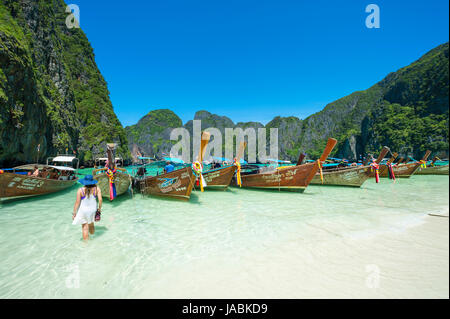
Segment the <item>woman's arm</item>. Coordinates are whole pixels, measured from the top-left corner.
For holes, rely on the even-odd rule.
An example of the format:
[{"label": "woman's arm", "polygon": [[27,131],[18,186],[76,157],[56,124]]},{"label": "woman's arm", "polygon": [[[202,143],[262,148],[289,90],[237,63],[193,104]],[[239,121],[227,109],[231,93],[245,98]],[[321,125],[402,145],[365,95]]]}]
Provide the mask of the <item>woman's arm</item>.
[{"label": "woman's arm", "polygon": [[103,199],[102,200],[102,195],[101,191],[99,187],[97,187],[97,197],[99,202],[98,207],[99,211],[101,211]]},{"label": "woman's arm", "polygon": [[77,213],[78,209],[80,205],[81,199],[81,190],[80,188],[77,192],[77,196],[76,201],[74,207],[72,218],[73,219],[74,219]]}]

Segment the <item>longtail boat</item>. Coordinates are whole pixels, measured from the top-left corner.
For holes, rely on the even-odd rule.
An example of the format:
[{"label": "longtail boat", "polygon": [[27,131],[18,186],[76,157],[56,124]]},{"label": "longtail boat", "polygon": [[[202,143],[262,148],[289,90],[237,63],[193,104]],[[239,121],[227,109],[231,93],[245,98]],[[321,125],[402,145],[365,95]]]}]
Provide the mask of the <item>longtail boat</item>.
[{"label": "longtail boat", "polygon": [[[424,156],[421,161],[413,162],[409,162],[405,164],[392,165],[392,169],[395,176],[395,178],[408,178],[415,174],[419,169],[422,164],[426,162],[428,158],[431,153],[431,151],[427,150]],[[383,169],[382,170],[380,166],[380,177],[389,177],[389,172],[388,165],[383,165]]]},{"label": "longtail boat", "polygon": [[[56,165],[31,164],[15,167],[11,169],[6,169],[0,170],[0,200],[31,197],[53,193],[61,191],[71,187],[76,184],[78,180],[75,174],[76,172],[75,168],[67,166],[69,162],[73,165],[73,161],[77,160],[77,169],[78,167],[78,160],[73,156],[65,155],[53,158],[52,163]],[[30,175],[36,170],[36,166],[39,171],[39,176],[34,176]]]},{"label": "longtail boat", "polygon": [[330,138],[328,141],[323,153],[319,160],[312,163],[290,166],[285,166],[278,169],[274,169],[266,172],[253,172],[247,173],[243,172],[241,177],[242,181],[242,187],[250,188],[293,191],[303,192],[314,177],[319,168],[329,155],[333,149],[337,142],[335,139]]},{"label": "longtail boat", "polygon": [[[94,169],[93,174],[94,179],[98,181],[98,187],[101,189],[102,197],[109,198],[111,202],[117,197],[127,192],[132,182],[131,176],[127,173],[126,169],[117,167],[117,163],[121,159],[115,157],[116,144],[107,144],[107,158],[103,159],[97,159],[98,161],[105,160],[106,162],[104,168]],[[123,166],[123,160],[122,163]]]},{"label": "longtail boat", "polygon": [[[244,150],[246,146],[246,142],[241,142],[240,147],[238,153],[236,157],[231,165],[225,165],[221,167],[211,169],[202,173],[204,179],[206,183],[205,189],[215,189],[226,190],[231,183],[232,179],[236,172],[240,175],[240,159],[242,158]],[[200,186],[196,183],[196,187]],[[202,154],[203,159],[204,154]]]},{"label": "longtail boat", "polygon": [[190,166],[176,170],[172,172],[156,176],[150,176],[140,179],[138,178],[136,185],[142,194],[176,198],[185,199],[189,199],[192,191],[193,184],[195,179],[191,167]]},{"label": "longtail boat", "polygon": [[[146,195],[163,196],[161,197],[175,198],[187,200],[189,199],[196,179],[197,178],[192,169],[196,167],[193,162],[193,165],[178,169],[171,172],[155,176],[136,175],[134,178],[134,185],[142,194]],[[210,137],[209,133],[203,131],[199,155],[204,153]],[[201,173],[198,177],[202,178]],[[141,171],[145,173],[145,169]]]},{"label": "longtail boat", "polygon": [[434,157],[432,161],[424,165],[420,165],[422,166],[417,170],[415,174],[420,175],[449,175],[449,162],[440,160],[439,159],[438,157]]},{"label": "longtail boat", "polygon": [[[317,185],[327,185],[340,186],[361,187],[363,183],[371,177],[372,173],[372,165],[360,165],[362,166],[351,167],[353,166],[342,167],[327,169],[323,169],[322,178],[321,179],[320,173],[316,173],[316,174],[310,184]],[[389,148],[385,146],[381,151],[378,157],[375,161],[376,164],[379,164],[387,154],[389,152]]]},{"label": "longtail boat", "polygon": [[[394,152],[391,156],[387,161],[388,162],[379,165],[378,174],[379,177],[381,177],[381,174],[385,174],[387,178],[388,175],[389,177],[389,167],[392,167],[392,164],[398,156],[398,153]],[[371,175],[371,177],[375,177],[375,170],[372,170]]]}]

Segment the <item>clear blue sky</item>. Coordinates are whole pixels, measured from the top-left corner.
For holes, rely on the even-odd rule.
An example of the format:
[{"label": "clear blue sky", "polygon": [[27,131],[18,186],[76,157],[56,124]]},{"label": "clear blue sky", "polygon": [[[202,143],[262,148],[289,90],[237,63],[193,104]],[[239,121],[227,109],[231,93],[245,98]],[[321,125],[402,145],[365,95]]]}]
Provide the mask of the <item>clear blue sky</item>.
[{"label": "clear blue sky", "polygon": [[[115,111],[124,126],[134,124],[152,109],[171,108],[184,122],[193,118],[195,111],[203,109],[229,117],[234,121],[259,121],[265,124],[277,115],[304,118],[322,109],[326,104],[353,92],[370,87],[389,73],[409,64],[434,47],[449,40],[448,0],[345,1],[223,0],[163,0],[157,1],[65,0],[80,7],[82,28],[93,46],[97,63],[108,84]],[[381,29],[367,29],[365,7],[372,2],[380,7]]]}]

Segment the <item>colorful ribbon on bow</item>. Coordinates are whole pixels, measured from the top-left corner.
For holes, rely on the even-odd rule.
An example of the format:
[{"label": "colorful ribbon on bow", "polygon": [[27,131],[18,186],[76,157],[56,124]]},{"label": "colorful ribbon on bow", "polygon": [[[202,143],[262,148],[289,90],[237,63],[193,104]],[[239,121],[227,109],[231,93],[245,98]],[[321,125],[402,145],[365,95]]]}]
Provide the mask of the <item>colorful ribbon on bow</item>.
[{"label": "colorful ribbon on bow", "polygon": [[5,172],[2,170],[0,170],[0,174],[3,174]]},{"label": "colorful ribbon on bow", "polygon": [[393,168],[393,165],[390,163],[385,164],[387,165],[389,178],[395,181],[396,180]]},{"label": "colorful ribbon on bow", "polygon": [[426,163],[428,163],[424,160],[420,160],[420,165],[421,163],[420,167],[422,168],[426,168],[427,167]]},{"label": "colorful ribbon on bow", "polygon": [[117,194],[116,192],[115,181],[116,168],[115,165],[113,170],[112,170],[108,167],[106,174],[108,176],[109,182],[109,186],[110,192],[109,190],[110,199],[111,201],[116,198]]},{"label": "colorful ribbon on bow", "polygon": [[204,187],[207,186],[202,174],[203,169],[203,165],[198,161],[197,161],[192,164],[192,169],[194,174],[198,180],[202,192],[204,191]]},{"label": "colorful ribbon on bow", "polygon": [[239,161],[238,162],[236,158],[234,158],[234,163],[233,163],[237,168],[236,172],[236,176],[237,184],[241,187],[242,187],[241,170],[241,165]]},{"label": "colorful ribbon on bow", "polygon": [[370,164],[372,171],[375,172],[376,183],[379,183],[379,167],[378,162],[377,164],[374,160],[374,162]]},{"label": "colorful ribbon on bow", "polygon": [[317,161],[319,169],[321,181],[322,185],[323,183],[323,175],[322,164],[319,158]]}]

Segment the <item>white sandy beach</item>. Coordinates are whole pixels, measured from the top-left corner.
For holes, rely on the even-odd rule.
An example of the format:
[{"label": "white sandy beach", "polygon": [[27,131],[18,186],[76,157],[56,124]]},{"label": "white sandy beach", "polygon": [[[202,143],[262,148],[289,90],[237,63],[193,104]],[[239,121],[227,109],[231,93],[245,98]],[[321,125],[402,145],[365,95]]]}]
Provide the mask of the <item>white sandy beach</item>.
[{"label": "white sandy beach", "polygon": [[[153,282],[138,296],[144,298],[449,298],[449,222],[447,209],[446,217],[438,217],[424,216],[422,222],[405,230],[379,233],[362,238],[358,236],[350,238],[336,236],[322,229],[326,238],[319,243],[315,244],[301,238],[286,243],[281,247],[267,247],[262,256],[249,255],[241,259],[222,259],[218,255],[216,259],[202,260],[176,271],[168,271],[170,276],[159,278],[158,283]],[[164,289],[158,289],[157,285],[164,285]],[[263,262],[259,264],[258,257]]]}]

